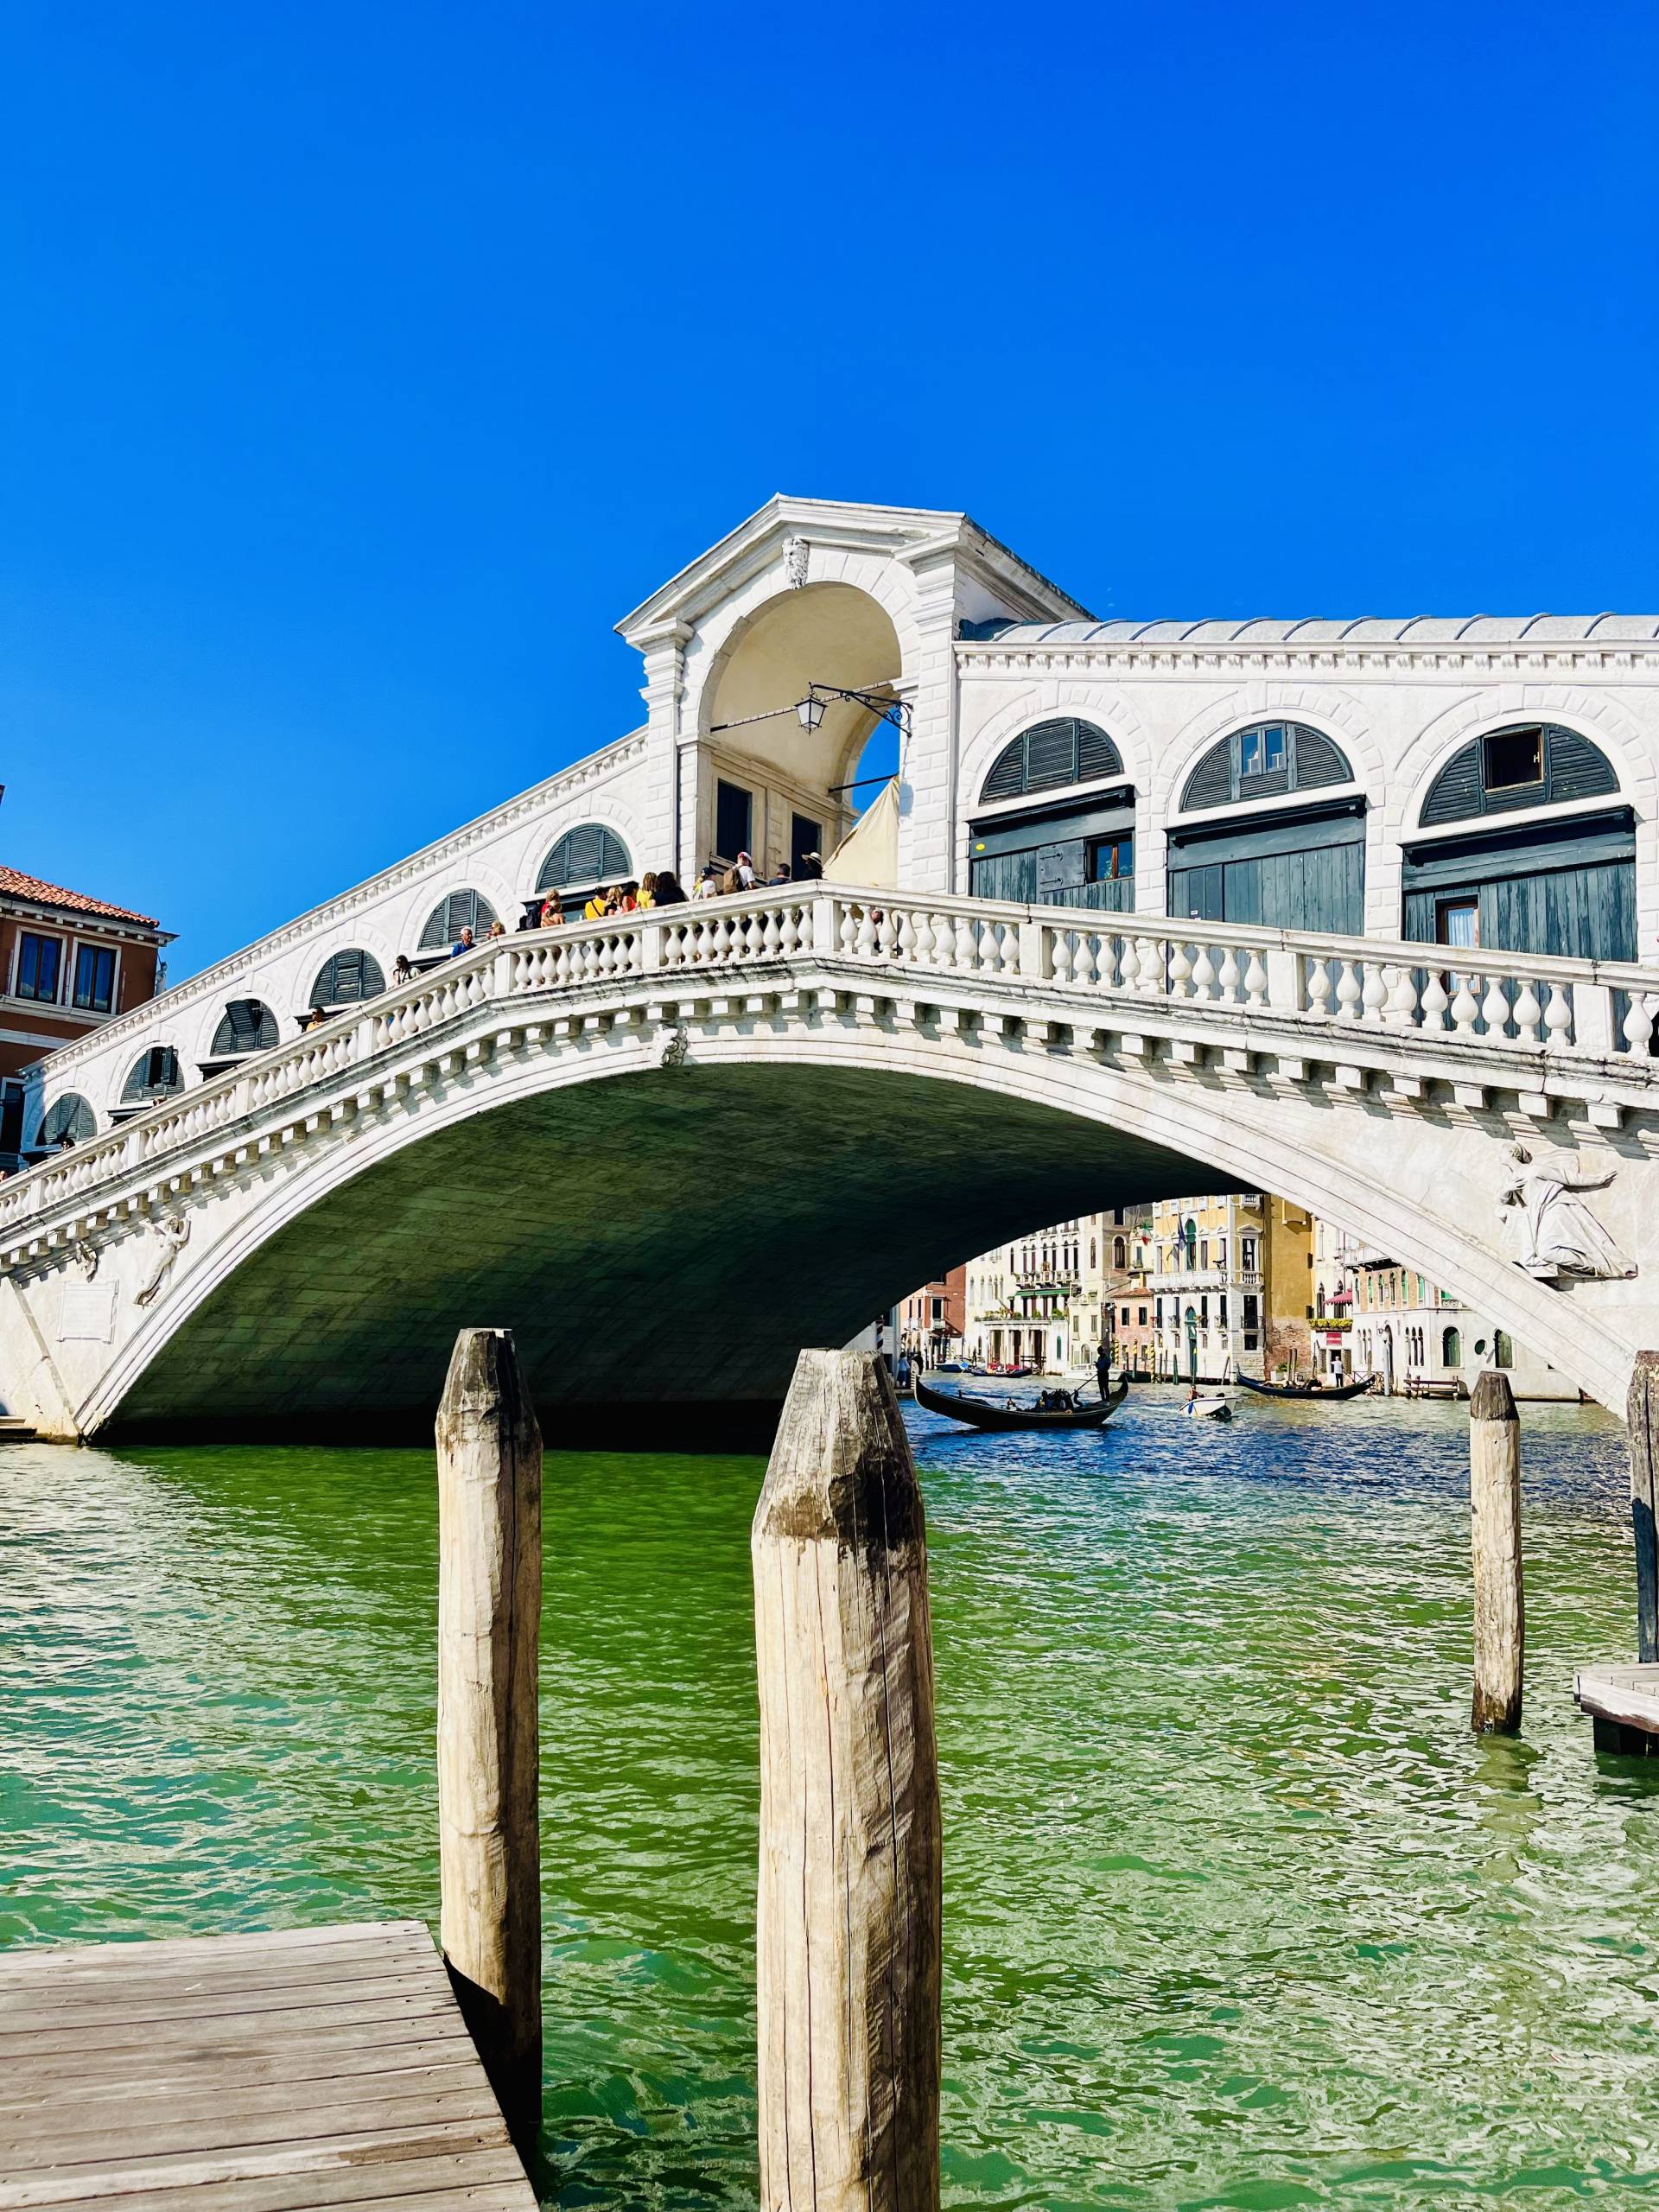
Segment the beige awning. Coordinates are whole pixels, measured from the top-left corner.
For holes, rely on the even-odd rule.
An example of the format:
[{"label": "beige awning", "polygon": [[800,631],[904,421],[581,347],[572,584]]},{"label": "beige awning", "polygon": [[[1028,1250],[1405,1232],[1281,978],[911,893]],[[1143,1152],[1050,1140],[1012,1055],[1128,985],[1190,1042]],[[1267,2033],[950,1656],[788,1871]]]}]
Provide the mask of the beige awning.
[{"label": "beige awning", "polygon": [[880,888],[897,889],[899,810],[899,779],[895,775],[829,857],[823,871],[827,880]]}]

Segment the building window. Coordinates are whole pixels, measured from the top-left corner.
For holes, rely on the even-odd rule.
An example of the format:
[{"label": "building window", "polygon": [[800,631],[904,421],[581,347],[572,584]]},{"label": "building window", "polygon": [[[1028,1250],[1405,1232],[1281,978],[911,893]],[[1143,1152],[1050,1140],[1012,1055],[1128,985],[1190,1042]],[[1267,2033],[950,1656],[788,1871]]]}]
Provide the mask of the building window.
[{"label": "building window", "polygon": [[323,965],[314,982],[308,1005],[330,1007],[360,1002],[381,995],[385,988],[383,970],[372,955],[359,949],[347,949],[335,954]]},{"label": "building window", "polygon": [[127,1077],[121,1096],[123,1105],[139,1103],[174,1094],[184,1088],[183,1076],[176,1052],[169,1046],[159,1046],[149,1048],[139,1058]]},{"label": "building window", "polygon": [[1138,1317],[1138,1325],[1143,1328],[1147,1325],[1147,1308],[1143,1306],[1137,1308]]},{"label": "building window", "polygon": [[1471,741],[1459,750],[1439,772],[1422,805],[1421,823],[1431,826],[1490,813],[1612,794],[1618,791],[1618,779],[1607,757],[1579,732],[1553,724],[1516,724]]},{"label": "building window", "polygon": [[416,950],[429,951],[448,947],[458,942],[462,927],[472,928],[475,938],[481,938],[498,918],[487,899],[472,889],[452,893],[432,912],[422,932]]},{"label": "building window", "polygon": [[809,856],[817,854],[821,861],[823,853],[823,828],[817,821],[798,813],[791,813],[790,864],[792,876],[800,880],[807,874]]},{"label": "building window", "polygon": [[715,839],[716,855],[728,863],[734,862],[740,852],[752,851],[753,796],[748,790],[720,779],[716,785],[715,830]]},{"label": "building window", "polygon": [[1257,1239],[1251,1236],[1243,1236],[1240,1242],[1240,1262],[1243,1272],[1255,1273],[1257,1263]]},{"label": "building window", "polygon": [[1484,786],[1488,792],[1541,784],[1544,779],[1544,734],[1541,726],[1525,726],[1493,733],[1483,741]]},{"label": "building window", "polygon": [[55,1002],[59,995],[63,947],[60,939],[27,932],[21,933],[14,995],[17,998],[45,1002]]},{"label": "building window", "polygon": [[117,956],[113,949],[83,944],[77,949],[72,1005],[79,1010],[108,1014],[113,1007]]},{"label": "building window", "polygon": [[48,1110],[41,1125],[37,1143],[42,1147],[56,1147],[87,1141],[95,1135],[97,1122],[88,1101],[76,1093],[67,1093],[59,1097]]},{"label": "building window", "polygon": [[[1127,1243],[1123,1237],[1114,1237],[1113,1247],[1113,1267],[1117,1269],[1124,1268],[1127,1262]],[[1093,1247],[1091,1243],[1091,1264],[1093,1258]]]},{"label": "building window", "polygon": [[1016,738],[1001,752],[981,788],[981,802],[1008,799],[1032,792],[1122,776],[1122,756],[1110,737],[1093,724],[1070,716],[1041,722]]},{"label": "building window", "polygon": [[931,1300],[931,1317],[933,1323],[939,1323],[944,1319],[944,1302],[943,1298],[935,1296]]},{"label": "building window", "polygon": [[1514,1361],[1512,1340],[1501,1328],[1494,1331],[1493,1351],[1494,1366],[1507,1370],[1513,1366]]},{"label": "building window", "polygon": [[1271,796],[1280,792],[1314,789],[1352,781],[1352,767],[1339,748],[1324,734],[1300,723],[1274,722],[1250,726],[1217,741],[1204,754],[1187,779],[1179,804],[1183,812]]},{"label": "building window", "polygon": [[561,836],[544,860],[535,885],[538,895],[556,888],[562,892],[626,880],[632,876],[632,862],[626,845],[613,831],[601,824],[583,824]]},{"label": "building window", "polygon": [[1441,1363],[1446,1368],[1460,1369],[1462,1363],[1462,1351],[1460,1332],[1456,1326],[1450,1326],[1442,1331]]},{"label": "building window", "polygon": [[1134,849],[1133,832],[1090,841],[1087,855],[1087,881],[1114,881],[1131,878],[1134,873]]},{"label": "building window", "polygon": [[213,1059],[270,1049],[278,1042],[276,1021],[269,1008],[257,1000],[247,999],[229,1002],[215,1031],[210,1055]]}]

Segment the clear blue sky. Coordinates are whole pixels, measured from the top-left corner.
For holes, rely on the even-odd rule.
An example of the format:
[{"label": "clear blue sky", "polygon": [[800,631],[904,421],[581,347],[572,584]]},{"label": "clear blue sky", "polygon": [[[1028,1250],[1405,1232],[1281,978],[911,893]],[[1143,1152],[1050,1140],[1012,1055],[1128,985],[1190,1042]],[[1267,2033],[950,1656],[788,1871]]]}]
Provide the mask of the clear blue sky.
[{"label": "clear blue sky", "polygon": [[1659,608],[1659,211],[1653,113],[1659,16],[1649,4],[1362,7],[867,5],[610,8],[300,0],[267,7],[22,0],[7,15],[4,658],[0,857],[156,913],[179,932],[175,978],[634,724],[638,667],[609,626],[774,490],[967,509],[1099,613],[1237,615]]}]

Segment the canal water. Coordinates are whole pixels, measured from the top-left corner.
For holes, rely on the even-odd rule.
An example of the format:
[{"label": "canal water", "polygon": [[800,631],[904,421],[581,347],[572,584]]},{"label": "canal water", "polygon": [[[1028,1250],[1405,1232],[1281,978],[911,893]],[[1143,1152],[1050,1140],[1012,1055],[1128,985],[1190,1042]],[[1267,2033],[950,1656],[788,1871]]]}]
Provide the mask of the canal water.
[{"label": "canal water", "polygon": [[[1525,1409],[1530,1683],[1522,1740],[1470,1738],[1465,1410],[1365,1402],[1345,1410],[1243,1404],[1231,1428],[1192,1431],[1173,1397],[1145,1392],[1096,1437],[981,1439],[923,1415],[912,1422],[930,1516],[945,1830],[944,2197],[956,2207],[1437,2207],[1659,2196],[1659,1762],[1598,1761],[1569,1699],[1573,1662],[1628,1649],[1632,1580],[1618,1427],[1594,1412]],[[424,1455],[290,1450],[10,1451],[0,1454],[0,1943],[178,1934],[412,1913],[435,1923],[433,1472]],[[548,2146],[561,2207],[752,2207],[755,1738],[747,1539],[760,1462],[568,1455],[548,1460],[543,1693]]]}]

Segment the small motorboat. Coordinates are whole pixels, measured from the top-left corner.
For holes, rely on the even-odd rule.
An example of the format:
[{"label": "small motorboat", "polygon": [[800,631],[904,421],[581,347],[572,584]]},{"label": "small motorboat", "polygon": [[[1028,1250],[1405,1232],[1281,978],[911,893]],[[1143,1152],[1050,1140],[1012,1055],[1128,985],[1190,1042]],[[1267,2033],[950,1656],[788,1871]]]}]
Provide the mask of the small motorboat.
[{"label": "small motorboat", "polygon": [[1281,1384],[1275,1384],[1255,1379],[1240,1372],[1232,1378],[1239,1386],[1256,1394],[1274,1398],[1307,1401],[1347,1402],[1370,1390],[1370,1377],[1347,1384],[1328,1386],[1313,1380]]},{"label": "small motorboat", "polygon": [[1180,1410],[1184,1417],[1211,1420],[1220,1422],[1229,1422],[1232,1418],[1231,1408],[1225,1397],[1194,1395],[1187,1400]]},{"label": "small motorboat", "polygon": [[1098,1428],[1121,1407],[1128,1392],[1128,1378],[1125,1374],[1116,1387],[1092,1402],[1080,1402],[1077,1394],[1058,1390],[1043,1395],[1069,1401],[1065,1405],[1016,1404],[969,1397],[959,1392],[937,1392],[918,1377],[915,1389],[915,1402],[923,1408],[982,1430],[1002,1433],[1018,1430],[1064,1430]]}]

